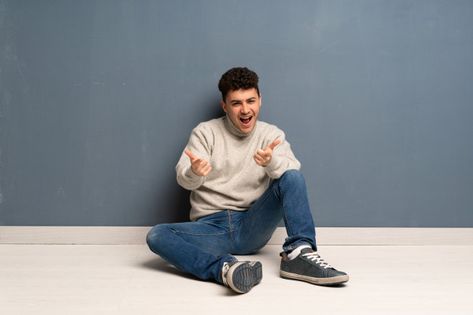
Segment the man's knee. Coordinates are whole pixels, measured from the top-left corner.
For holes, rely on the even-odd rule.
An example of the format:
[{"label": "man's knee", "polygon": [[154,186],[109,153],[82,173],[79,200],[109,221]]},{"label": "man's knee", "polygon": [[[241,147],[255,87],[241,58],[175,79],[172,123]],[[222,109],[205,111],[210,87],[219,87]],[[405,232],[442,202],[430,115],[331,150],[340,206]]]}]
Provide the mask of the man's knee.
[{"label": "man's knee", "polygon": [[293,169],[285,171],[280,178],[281,181],[295,183],[305,183],[304,178],[301,171]]},{"label": "man's knee", "polygon": [[160,245],[166,238],[166,234],[170,231],[167,225],[165,224],[160,224],[155,226],[148,232],[146,237],[146,241],[150,249],[154,252],[158,252]]}]

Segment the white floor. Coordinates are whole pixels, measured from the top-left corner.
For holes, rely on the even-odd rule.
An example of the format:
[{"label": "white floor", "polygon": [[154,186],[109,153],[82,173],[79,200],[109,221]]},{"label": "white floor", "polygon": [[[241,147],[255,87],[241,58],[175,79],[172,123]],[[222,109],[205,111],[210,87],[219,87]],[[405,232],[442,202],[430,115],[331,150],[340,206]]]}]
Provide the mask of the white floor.
[{"label": "white floor", "polygon": [[229,289],[214,283],[200,281],[179,272],[148,250],[147,245],[0,245],[0,314],[226,314],[287,314],[294,312],[298,314],[473,314],[473,246],[321,246],[318,251],[326,261],[341,270],[348,272],[352,279],[342,287],[321,287],[302,282],[282,279],[278,276],[280,246],[268,245],[255,256],[239,256],[240,260],[251,259],[263,262],[263,281],[246,295],[233,295]]}]

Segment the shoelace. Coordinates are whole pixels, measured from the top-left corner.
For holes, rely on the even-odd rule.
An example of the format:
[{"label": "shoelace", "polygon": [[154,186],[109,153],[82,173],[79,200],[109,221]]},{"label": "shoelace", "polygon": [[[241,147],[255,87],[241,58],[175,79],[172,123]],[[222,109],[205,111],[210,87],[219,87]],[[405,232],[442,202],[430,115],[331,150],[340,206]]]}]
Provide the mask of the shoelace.
[{"label": "shoelace", "polygon": [[329,268],[333,268],[333,267],[323,260],[317,252],[311,252],[313,253],[308,253],[301,255],[313,261],[315,261],[315,263],[326,269]]}]

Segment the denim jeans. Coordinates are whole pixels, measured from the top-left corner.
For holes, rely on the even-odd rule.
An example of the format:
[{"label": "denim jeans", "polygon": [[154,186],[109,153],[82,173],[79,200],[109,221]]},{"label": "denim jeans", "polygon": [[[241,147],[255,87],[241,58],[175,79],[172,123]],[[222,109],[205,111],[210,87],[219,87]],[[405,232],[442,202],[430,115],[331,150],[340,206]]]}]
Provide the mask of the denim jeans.
[{"label": "denim jeans", "polygon": [[147,244],[152,251],[182,271],[189,273],[203,280],[209,280],[222,283],[221,274],[223,263],[238,260],[232,255],[248,255],[256,252],[263,247],[270,239],[279,222],[283,218],[288,236],[283,245],[283,251],[288,252],[303,244],[309,244],[316,251],[315,228],[307,196],[306,184],[301,172],[296,170],[288,170],[280,178],[271,181],[270,185],[263,195],[246,211],[237,211],[224,209],[217,213],[202,217],[194,222],[159,224],[153,227],[147,234]]}]

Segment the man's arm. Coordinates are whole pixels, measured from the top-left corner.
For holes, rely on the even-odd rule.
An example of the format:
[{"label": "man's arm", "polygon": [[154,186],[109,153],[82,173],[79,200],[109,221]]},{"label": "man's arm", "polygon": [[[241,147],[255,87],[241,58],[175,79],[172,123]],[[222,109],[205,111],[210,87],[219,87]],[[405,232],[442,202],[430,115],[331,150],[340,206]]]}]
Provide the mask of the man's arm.
[{"label": "man's arm", "polygon": [[[179,185],[188,190],[194,190],[200,187],[205,181],[206,177],[211,170],[210,161],[210,155],[211,151],[210,144],[208,140],[209,137],[201,126],[198,126],[193,129],[186,147],[183,151],[179,160],[176,166],[176,177]],[[194,163],[194,171],[192,166]]]}]

